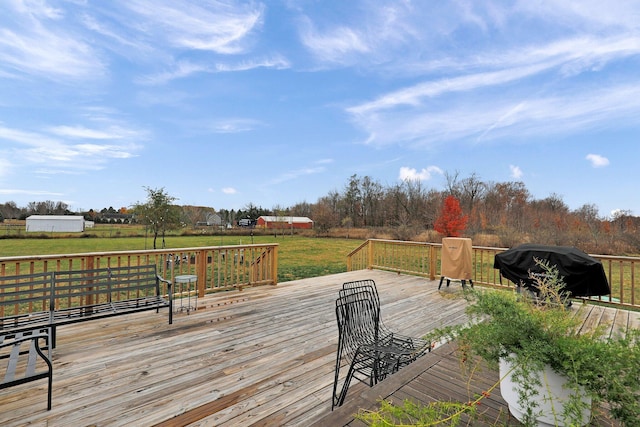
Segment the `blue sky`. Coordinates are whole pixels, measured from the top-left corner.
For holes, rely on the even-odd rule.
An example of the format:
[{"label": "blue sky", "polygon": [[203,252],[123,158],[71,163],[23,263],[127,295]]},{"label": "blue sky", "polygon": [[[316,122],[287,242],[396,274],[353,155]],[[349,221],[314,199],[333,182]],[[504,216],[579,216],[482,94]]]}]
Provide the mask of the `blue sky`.
[{"label": "blue sky", "polygon": [[0,201],[26,206],[30,201],[64,201],[73,210],[127,207],[146,198],[144,187],[163,188],[180,203],[238,210],[250,203],[267,209],[314,201],[334,190],[342,191],[351,175],[369,176],[388,187],[406,179],[420,179],[427,188],[445,189],[445,173],[476,177],[489,182],[522,181],[535,199],[558,195],[574,210],[585,204],[596,204],[603,216],[619,208],[640,216],[640,200],[637,189],[640,176],[640,1],[474,1],[285,0],[281,1],[67,0],[3,0],[0,4]]}]

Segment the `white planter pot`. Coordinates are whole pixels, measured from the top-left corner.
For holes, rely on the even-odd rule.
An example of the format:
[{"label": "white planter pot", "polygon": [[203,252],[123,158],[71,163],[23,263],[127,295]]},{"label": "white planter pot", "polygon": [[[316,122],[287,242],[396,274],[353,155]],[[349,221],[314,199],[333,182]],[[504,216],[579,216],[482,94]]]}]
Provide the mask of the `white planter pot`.
[{"label": "white planter pot", "polygon": [[[546,367],[545,370],[540,373],[542,385],[534,388],[538,391],[535,400],[538,406],[534,412],[539,413],[536,420],[538,426],[565,426],[563,419],[564,404],[569,400],[572,390],[565,388],[566,378],[554,371],[550,367]],[[500,359],[500,378],[503,378],[500,385],[500,391],[503,398],[508,404],[510,412],[518,421],[522,421],[526,413],[527,408],[523,408],[518,401],[519,399],[519,389],[520,385],[512,381],[512,364],[508,360]],[[589,422],[591,415],[591,399],[582,389],[581,391],[583,396],[582,400],[586,403],[586,407],[582,414],[582,426]]]}]

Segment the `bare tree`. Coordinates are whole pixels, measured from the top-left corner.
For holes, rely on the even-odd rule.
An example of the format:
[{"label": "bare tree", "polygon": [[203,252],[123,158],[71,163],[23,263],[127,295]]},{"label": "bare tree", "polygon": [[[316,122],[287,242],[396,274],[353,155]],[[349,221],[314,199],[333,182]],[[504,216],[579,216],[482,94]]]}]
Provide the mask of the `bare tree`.
[{"label": "bare tree", "polygon": [[487,187],[485,183],[484,184],[474,172],[469,177],[462,180],[459,187],[460,189],[460,194],[459,198],[462,209],[469,217],[469,222],[468,229],[470,232],[479,231],[481,222],[477,206],[486,193]]},{"label": "bare tree", "polygon": [[382,225],[382,219],[380,215],[380,205],[384,193],[382,185],[368,176],[365,176],[361,181],[362,212],[363,216],[363,225],[368,226],[378,226]]},{"label": "bare tree", "polygon": [[581,226],[583,224],[589,232],[590,241],[592,239],[595,248],[599,247],[599,242],[602,229],[602,220],[599,216],[598,209],[595,204],[584,204],[573,213],[580,222]]},{"label": "bare tree", "polygon": [[19,219],[22,214],[23,210],[19,208],[15,202],[9,201],[0,206],[0,212],[4,220],[5,219]]},{"label": "bare tree", "polygon": [[344,217],[349,217],[352,219],[354,226],[358,227],[362,225],[362,195],[360,185],[360,178],[354,174],[350,178],[344,193],[343,202],[344,211],[342,215]]},{"label": "bare tree", "polygon": [[207,222],[207,216],[216,213],[214,209],[209,207],[197,206],[186,205],[181,207],[181,220],[183,223],[188,224],[192,227],[196,226],[198,222]]},{"label": "bare tree", "polygon": [[444,175],[446,182],[446,190],[445,188],[446,195],[452,195],[459,199],[460,199],[461,189],[461,184],[459,180],[459,171],[452,172],[454,173],[445,172]]},{"label": "bare tree", "polygon": [[339,224],[337,207],[338,203],[337,199],[338,197],[337,193],[333,193],[333,195],[326,196],[319,199],[317,203],[313,205],[312,212],[312,217],[314,221],[314,227],[320,232],[328,232],[331,228],[335,227]]},{"label": "bare tree", "polygon": [[312,206],[311,204],[304,201],[296,204],[292,207],[290,209],[292,215],[295,216],[307,217],[311,217]]}]

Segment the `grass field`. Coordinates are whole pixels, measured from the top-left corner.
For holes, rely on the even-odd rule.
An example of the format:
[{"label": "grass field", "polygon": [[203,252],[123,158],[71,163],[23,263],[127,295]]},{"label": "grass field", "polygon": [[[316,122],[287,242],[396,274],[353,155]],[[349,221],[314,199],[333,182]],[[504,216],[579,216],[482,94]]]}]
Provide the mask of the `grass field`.
[{"label": "grass field", "polygon": [[[346,271],[346,255],[361,244],[363,240],[290,236],[235,236],[229,235],[215,236],[209,235],[173,236],[165,238],[166,248],[180,248],[248,244],[279,243],[278,281],[280,282],[337,273]],[[0,239],[0,257],[11,256],[121,251],[153,249],[153,237],[93,237],[89,238],[67,237],[65,238],[12,238]],[[162,245],[160,238],[157,243],[159,249]]]}]

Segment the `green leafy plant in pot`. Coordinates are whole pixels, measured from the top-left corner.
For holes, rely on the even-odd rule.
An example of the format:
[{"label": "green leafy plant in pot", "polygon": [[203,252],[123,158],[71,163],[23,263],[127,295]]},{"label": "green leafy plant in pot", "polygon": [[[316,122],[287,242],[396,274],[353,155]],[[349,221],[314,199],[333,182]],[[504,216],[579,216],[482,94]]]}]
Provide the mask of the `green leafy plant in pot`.
[{"label": "green leafy plant in pot", "polygon": [[[628,426],[640,426],[640,331],[632,330],[610,337],[601,329],[588,332],[578,332],[578,326],[582,323],[579,309],[569,307],[567,295],[563,293],[564,284],[556,267],[540,260],[536,260],[545,273],[531,278],[536,282],[537,294],[509,292],[497,290],[468,290],[465,295],[469,302],[468,311],[470,322],[465,325],[443,328],[430,335],[430,339],[445,338],[457,341],[462,359],[480,355],[491,367],[497,369],[502,365],[501,380],[501,394],[509,404],[511,413],[527,426],[549,425],[568,426],[580,426],[588,424],[592,406],[604,402],[608,403],[611,416]],[[564,381],[560,401],[546,395],[550,387],[549,378],[550,374],[558,374]],[[508,385],[505,380],[513,380],[514,385]]]}]

